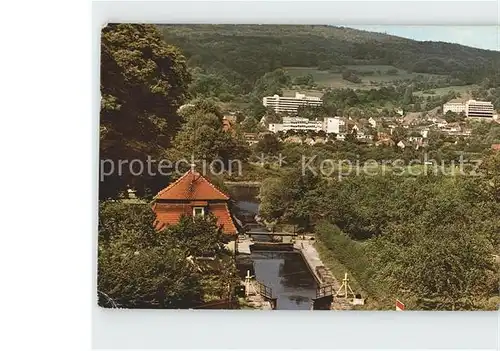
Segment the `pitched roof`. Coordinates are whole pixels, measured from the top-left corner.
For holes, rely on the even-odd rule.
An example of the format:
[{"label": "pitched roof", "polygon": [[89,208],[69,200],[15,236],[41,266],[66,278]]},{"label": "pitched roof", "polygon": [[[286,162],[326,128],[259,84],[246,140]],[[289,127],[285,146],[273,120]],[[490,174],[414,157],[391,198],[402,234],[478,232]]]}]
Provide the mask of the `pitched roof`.
[{"label": "pitched roof", "polygon": [[158,200],[229,200],[229,196],[228,196],[218,189],[209,181],[196,171],[190,170],[185,174],[158,193],[154,198]]}]

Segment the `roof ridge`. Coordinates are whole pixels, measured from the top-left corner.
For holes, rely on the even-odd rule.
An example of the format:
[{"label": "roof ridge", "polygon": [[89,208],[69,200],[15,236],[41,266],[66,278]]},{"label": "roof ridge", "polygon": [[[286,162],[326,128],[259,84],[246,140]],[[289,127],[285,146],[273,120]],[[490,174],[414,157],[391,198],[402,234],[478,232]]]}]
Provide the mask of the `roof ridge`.
[{"label": "roof ridge", "polygon": [[201,174],[199,172],[199,178],[197,180],[201,178],[202,178],[215,190],[225,197],[226,197],[229,201],[230,197],[219,189]]},{"label": "roof ridge", "polygon": [[189,170],[186,172],[180,177],[176,180],[160,191],[158,192],[154,198],[156,198],[164,193],[173,187],[178,183],[192,171],[190,170]]},{"label": "roof ridge", "polygon": [[217,187],[210,181],[200,173],[192,169],[191,169],[186,172],[183,175],[156,194],[155,198],[153,199],[157,199],[180,183],[183,179],[190,175],[193,175],[193,178],[190,183],[190,187],[192,187],[194,183],[201,179],[210,186],[214,190],[226,200],[230,200],[230,196],[229,196]]}]

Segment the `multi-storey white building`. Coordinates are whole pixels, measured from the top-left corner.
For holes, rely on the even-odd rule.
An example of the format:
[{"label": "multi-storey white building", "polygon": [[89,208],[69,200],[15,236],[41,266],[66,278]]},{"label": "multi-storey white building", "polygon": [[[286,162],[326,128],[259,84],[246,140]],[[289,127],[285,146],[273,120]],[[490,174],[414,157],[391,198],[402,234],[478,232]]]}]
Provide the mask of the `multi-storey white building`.
[{"label": "multi-storey white building", "polygon": [[457,113],[465,113],[466,117],[471,118],[494,118],[494,111],[493,104],[487,101],[483,101],[469,100],[464,102],[454,101],[453,100],[443,105],[443,114],[449,111]]},{"label": "multi-storey white building", "polygon": [[315,120],[310,120],[306,118],[292,117],[283,117],[283,130],[310,130],[317,131],[322,130],[323,126],[323,121]]},{"label": "multi-storey white building", "polygon": [[334,133],[338,135],[339,134],[345,131],[345,121],[338,117],[328,117],[324,119],[323,124],[323,129],[327,134]]},{"label": "multi-storey white building", "polygon": [[269,131],[273,132],[271,133],[276,133],[280,131],[284,131],[284,127],[282,123],[270,123],[268,127]]},{"label": "multi-storey white building", "polygon": [[494,113],[494,108],[492,102],[482,101],[470,100],[466,102],[466,116],[469,118],[484,118],[493,119]]},{"label": "multi-storey white building", "polygon": [[306,118],[292,117],[283,117],[283,123],[270,123],[268,128],[270,132],[276,133],[280,131],[296,130],[297,131],[301,130],[310,131],[316,131],[324,130],[327,134],[332,133],[338,134],[344,131],[345,127],[345,121],[338,117],[328,117],[321,120],[310,120]]},{"label": "multi-storey white building", "polygon": [[277,113],[297,113],[298,108],[305,105],[308,106],[321,106],[323,102],[319,97],[306,96],[305,94],[301,94],[297,92],[294,97],[283,97],[278,95],[263,97],[263,105],[271,108]]}]

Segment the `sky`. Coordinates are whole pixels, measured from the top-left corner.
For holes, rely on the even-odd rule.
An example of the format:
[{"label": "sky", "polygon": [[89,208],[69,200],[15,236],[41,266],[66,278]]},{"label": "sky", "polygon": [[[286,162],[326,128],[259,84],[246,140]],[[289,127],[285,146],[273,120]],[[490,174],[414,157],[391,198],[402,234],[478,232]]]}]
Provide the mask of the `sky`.
[{"label": "sky", "polygon": [[420,41],[426,41],[424,40],[451,42],[473,47],[484,49],[500,51],[499,35],[500,31],[498,26],[401,26],[379,25],[353,25],[348,27],[365,30],[390,34]]}]

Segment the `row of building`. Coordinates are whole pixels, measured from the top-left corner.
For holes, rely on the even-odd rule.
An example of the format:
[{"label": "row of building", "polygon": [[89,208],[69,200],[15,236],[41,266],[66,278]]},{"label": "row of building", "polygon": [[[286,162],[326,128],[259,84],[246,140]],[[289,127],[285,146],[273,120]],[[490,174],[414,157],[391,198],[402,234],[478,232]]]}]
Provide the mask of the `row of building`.
[{"label": "row of building", "polygon": [[[300,106],[310,106],[317,107],[322,106],[323,102],[321,98],[307,95],[296,92],[294,97],[286,97],[277,95],[269,96],[263,98],[263,105],[274,110],[277,113],[293,115],[296,115]],[[454,99],[443,105],[443,114],[449,111],[457,113],[464,113],[467,118],[486,119],[494,119],[497,117],[492,103],[488,101],[482,101],[472,100],[462,101],[458,99]]]},{"label": "row of building", "polygon": [[303,94],[296,92],[294,97],[286,97],[277,95],[264,97],[263,100],[263,106],[271,108],[277,113],[297,114],[298,108],[302,106],[310,106],[317,107],[322,106],[323,102],[321,98],[312,96],[307,96]]},{"label": "row of building", "polygon": [[318,119],[314,120],[311,120],[307,118],[295,117],[283,117],[283,123],[270,123],[268,127],[269,131],[274,133],[281,132],[286,132],[290,130],[301,131],[313,131],[317,132],[322,130],[327,134],[333,133],[338,134],[345,131],[345,127],[346,123],[342,118],[338,117],[327,117],[322,120]]}]

